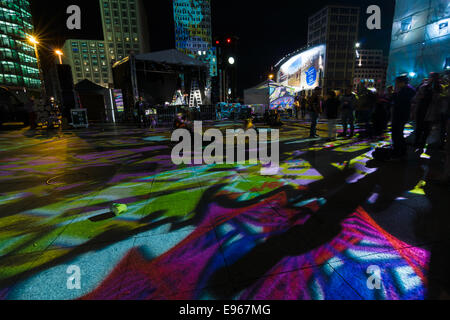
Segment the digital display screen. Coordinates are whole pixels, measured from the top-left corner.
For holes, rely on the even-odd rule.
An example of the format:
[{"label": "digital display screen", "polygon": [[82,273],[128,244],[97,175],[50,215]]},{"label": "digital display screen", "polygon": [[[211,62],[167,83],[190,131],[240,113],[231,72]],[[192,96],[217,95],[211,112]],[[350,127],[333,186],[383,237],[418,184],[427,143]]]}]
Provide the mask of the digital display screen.
[{"label": "digital display screen", "polygon": [[295,55],[284,63],[281,66],[278,73],[277,82],[285,86],[293,87],[296,92],[304,90],[309,90],[319,86],[320,74],[323,73],[323,68],[325,60],[326,46],[324,45],[320,45],[302,52]]},{"label": "digital display screen", "polygon": [[122,112],[124,111],[124,107],[123,96],[122,92],[120,89],[117,89],[113,90],[114,101],[116,106],[116,108],[118,112]]},{"label": "digital display screen", "polygon": [[269,84],[269,92],[270,108],[271,110],[276,109],[283,109],[290,108],[293,106],[295,99],[295,89],[274,83]]}]

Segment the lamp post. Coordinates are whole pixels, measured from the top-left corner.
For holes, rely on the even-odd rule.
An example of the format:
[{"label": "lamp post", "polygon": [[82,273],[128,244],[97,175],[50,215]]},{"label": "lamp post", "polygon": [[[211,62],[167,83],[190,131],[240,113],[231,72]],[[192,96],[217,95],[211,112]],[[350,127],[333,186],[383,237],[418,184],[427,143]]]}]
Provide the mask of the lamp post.
[{"label": "lamp post", "polygon": [[62,60],[63,52],[61,50],[57,49],[56,51],[55,49],[55,54],[58,56],[59,60],[59,64],[62,65]]},{"label": "lamp post", "polygon": [[44,97],[46,96],[46,92],[45,89],[43,76],[41,70],[41,66],[38,51],[37,44],[38,46],[39,42],[34,36],[30,35],[28,38],[28,40],[34,47],[38,70],[41,87],[42,92]]}]

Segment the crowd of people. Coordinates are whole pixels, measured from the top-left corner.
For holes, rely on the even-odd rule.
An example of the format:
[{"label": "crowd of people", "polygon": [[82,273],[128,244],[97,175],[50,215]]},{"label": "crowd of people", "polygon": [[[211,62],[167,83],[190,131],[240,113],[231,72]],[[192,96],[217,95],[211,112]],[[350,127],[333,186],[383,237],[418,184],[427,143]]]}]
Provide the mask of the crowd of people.
[{"label": "crowd of people", "polygon": [[310,128],[310,138],[317,138],[317,124],[320,117],[327,119],[328,125],[328,139],[333,140],[337,139],[336,125],[340,119],[343,129],[339,137],[355,137],[355,125],[358,124],[358,138],[371,139],[378,139],[383,137],[387,131],[390,123],[392,138],[391,159],[403,159],[407,154],[408,144],[404,133],[406,125],[411,122],[414,127],[411,144],[417,154],[422,154],[426,146],[447,150],[446,176],[450,177],[450,148],[448,136],[450,111],[449,104],[450,93],[449,76],[431,72],[429,78],[423,80],[418,87],[413,87],[410,83],[410,79],[406,76],[401,76],[396,79],[394,87],[389,87],[383,92],[378,92],[374,89],[362,88],[355,94],[350,87],[338,96],[334,90],[330,90],[322,95],[322,88],[316,88],[308,98],[303,92],[298,96],[294,105],[297,119],[306,119],[306,115],[309,114]]},{"label": "crowd of people", "polygon": [[49,99],[37,99],[32,95],[24,105],[24,109],[27,115],[24,123],[29,124],[31,129],[35,129],[39,127],[39,126],[47,128],[61,128],[62,120],[61,122],[62,117],[59,105],[54,102],[56,101]]},{"label": "crowd of people", "polygon": [[403,134],[405,125],[410,121],[415,122],[415,147],[423,149],[426,141],[431,132],[433,125],[438,125],[440,129],[441,143],[446,135],[446,117],[448,113],[449,82],[447,77],[443,77],[436,73],[432,73],[429,78],[422,81],[421,85],[416,88],[410,85],[408,77],[402,76],[397,78],[395,87],[389,87],[383,92],[378,92],[374,89],[362,88],[356,93],[352,92],[352,88],[348,88],[338,96],[334,90],[330,90],[322,96],[322,88],[316,88],[308,98],[303,91],[297,98],[295,104],[296,115],[297,119],[305,119],[308,113],[311,124],[310,131],[310,137],[317,137],[317,122],[321,116],[328,120],[330,139],[337,139],[336,126],[340,118],[343,129],[340,137],[353,137],[355,133],[355,124],[358,123],[360,128],[358,137],[365,138],[377,138],[383,136],[391,122],[392,126],[392,132],[394,143],[399,154],[405,154],[405,144]]}]

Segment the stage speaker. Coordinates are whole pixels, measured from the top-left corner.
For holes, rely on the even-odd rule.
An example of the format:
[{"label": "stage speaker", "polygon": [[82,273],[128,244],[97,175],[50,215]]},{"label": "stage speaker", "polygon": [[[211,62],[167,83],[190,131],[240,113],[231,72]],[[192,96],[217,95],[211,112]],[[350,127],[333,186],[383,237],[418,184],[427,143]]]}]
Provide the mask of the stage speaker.
[{"label": "stage speaker", "polygon": [[62,65],[58,64],[57,66],[56,64],[57,70],[57,71],[60,87],[62,91],[72,91],[74,88],[74,84],[72,75],[72,71],[70,65],[66,65],[62,64]]},{"label": "stage speaker", "polygon": [[76,103],[74,90],[62,90],[61,93],[61,112],[63,116],[69,119],[70,119],[70,111],[71,109],[75,109],[77,105]]}]

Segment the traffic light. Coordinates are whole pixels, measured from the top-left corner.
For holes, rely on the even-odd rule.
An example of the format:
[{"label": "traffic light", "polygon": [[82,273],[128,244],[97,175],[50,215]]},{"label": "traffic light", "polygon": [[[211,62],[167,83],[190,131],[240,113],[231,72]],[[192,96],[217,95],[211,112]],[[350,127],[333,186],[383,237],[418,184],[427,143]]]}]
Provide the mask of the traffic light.
[{"label": "traffic light", "polygon": [[231,46],[235,46],[237,43],[238,38],[236,37],[221,37],[215,39],[214,43],[216,47],[221,47],[225,48]]}]

